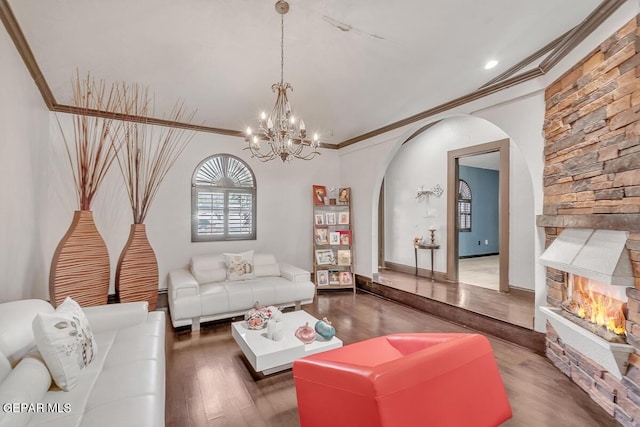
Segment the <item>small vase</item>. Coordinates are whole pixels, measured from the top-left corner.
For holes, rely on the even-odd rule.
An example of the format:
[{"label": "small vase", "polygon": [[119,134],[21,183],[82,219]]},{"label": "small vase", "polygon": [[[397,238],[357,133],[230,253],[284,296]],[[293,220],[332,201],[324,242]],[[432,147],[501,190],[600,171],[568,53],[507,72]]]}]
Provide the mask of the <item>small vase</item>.
[{"label": "small vase", "polygon": [[146,233],[146,228],[144,224],[132,224],[128,240],[120,256],[116,271],[116,292],[121,302],[147,301],[149,305],[149,310],[152,311],[156,309],[158,294],[158,268],[156,256],[148,240]]},{"label": "small vase", "polygon": [[279,341],[283,338],[282,326],[282,322],[273,320],[269,320],[267,324],[267,338],[275,341]]},{"label": "small vase", "polygon": [[92,211],[81,210],[75,212],[72,222],[68,230],[59,243],[54,253],[51,265],[49,283],[50,301],[55,307],[68,296],[72,297],[81,306],[103,305],[107,303],[110,277],[110,264],[108,252],[106,245],[95,225]]}]

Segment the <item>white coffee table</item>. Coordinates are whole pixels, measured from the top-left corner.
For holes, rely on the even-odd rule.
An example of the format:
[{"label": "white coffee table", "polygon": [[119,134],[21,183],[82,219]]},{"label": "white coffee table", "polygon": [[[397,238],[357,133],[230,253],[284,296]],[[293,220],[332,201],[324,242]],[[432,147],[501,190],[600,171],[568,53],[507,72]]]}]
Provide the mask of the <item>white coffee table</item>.
[{"label": "white coffee table", "polygon": [[233,322],[231,326],[233,337],[254,370],[267,375],[291,368],[294,360],[306,356],[341,347],[343,343],[340,339],[334,336],[331,340],[326,341],[317,335],[316,341],[306,345],[294,335],[297,328],[307,323],[313,328],[318,320],[303,310],[283,313],[282,326],[283,337],[279,342],[267,338],[267,329],[255,330],[249,329],[246,321]]}]

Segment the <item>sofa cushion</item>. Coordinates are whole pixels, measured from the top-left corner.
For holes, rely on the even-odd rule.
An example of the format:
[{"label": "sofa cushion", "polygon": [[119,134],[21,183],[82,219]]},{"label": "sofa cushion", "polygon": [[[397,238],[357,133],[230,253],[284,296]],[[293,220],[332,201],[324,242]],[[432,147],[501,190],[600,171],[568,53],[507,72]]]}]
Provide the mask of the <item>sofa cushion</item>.
[{"label": "sofa cushion", "polygon": [[254,254],[254,265],[255,277],[281,276],[280,266],[277,262],[275,257],[271,254]]},{"label": "sofa cushion", "polygon": [[[50,313],[54,312],[54,308],[46,301],[35,299],[28,299],[2,304],[2,308],[0,311],[0,351],[8,360],[12,368],[15,367],[25,354],[26,354],[35,346],[32,325],[32,321],[39,312]],[[8,372],[3,368],[6,368],[6,364],[0,362],[0,382]]]},{"label": "sofa cushion", "polygon": [[199,255],[191,257],[190,268],[191,272],[199,284],[218,282],[226,281],[227,275],[225,260],[224,256],[220,255]]},{"label": "sofa cushion", "polygon": [[76,384],[81,371],[92,362],[97,351],[97,346],[89,323],[84,313],[78,304],[72,298],[67,297],[54,313],[38,313],[33,321],[33,332],[36,344],[57,386],[66,391],[72,389]]},{"label": "sofa cushion", "polygon": [[254,270],[254,250],[236,254],[228,253],[224,253],[227,270],[227,280],[234,281],[252,279],[255,277]]},{"label": "sofa cushion", "polygon": [[222,283],[211,283],[200,286],[200,293],[201,313],[205,316],[214,313],[225,313],[230,311],[228,294],[226,284]]},{"label": "sofa cushion", "polygon": [[[42,402],[44,396],[51,384],[51,377],[44,363],[37,353],[23,358],[0,385],[0,401],[3,405],[10,404],[18,405],[36,402]],[[26,426],[32,417],[32,411],[25,410],[13,411],[8,411],[3,408],[0,412],[0,426],[7,427],[11,427]]]},{"label": "sofa cushion", "polygon": [[81,374],[77,386],[69,393],[52,387],[40,401],[44,403],[61,406],[67,404],[71,409],[67,412],[43,412],[34,414],[30,425],[98,427],[118,425],[153,426],[164,425],[165,378],[164,331],[165,321],[163,312],[150,312],[147,321],[127,327],[95,333],[95,338],[100,350],[95,359]]}]

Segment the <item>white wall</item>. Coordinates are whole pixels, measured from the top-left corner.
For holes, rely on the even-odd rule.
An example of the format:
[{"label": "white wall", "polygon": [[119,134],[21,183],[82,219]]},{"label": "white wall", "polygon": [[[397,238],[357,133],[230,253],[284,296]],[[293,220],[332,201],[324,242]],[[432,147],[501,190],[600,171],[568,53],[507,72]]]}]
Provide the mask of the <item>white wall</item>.
[{"label": "white wall", "polygon": [[46,206],[42,202],[43,195],[42,184],[45,180],[46,155],[40,150],[47,142],[48,113],[42,99],[14,45],[3,26],[0,32],[0,96],[0,194],[0,268],[2,275],[0,282],[0,302],[45,295],[38,292],[41,283],[47,282],[46,272],[33,268],[33,264],[38,263],[41,256],[39,252],[40,220],[46,213]]},{"label": "white wall", "polygon": [[[353,145],[339,151],[324,151],[320,160],[291,165],[249,163],[258,177],[258,240],[254,243],[257,248],[273,248],[279,258],[311,268],[311,210],[310,185],[315,184],[351,186],[353,193],[355,257],[355,272],[369,277],[376,270],[377,252],[377,208],[378,192],[387,166],[404,141],[414,132],[428,123],[458,114],[473,114],[491,121],[506,133],[521,152],[533,180],[533,201],[535,213],[542,213],[542,120],[544,112],[544,89],[640,11],[639,2],[625,2],[615,13],[546,75],[424,120]],[[75,206],[68,169],[60,157],[60,142],[54,119],[48,126],[48,116],[34,84],[5,31],[0,29],[0,90],[0,127],[3,132],[0,148],[0,177],[4,185],[0,187],[0,240],[0,268],[4,274],[0,292],[0,301],[31,297],[46,297],[49,265],[55,246],[70,223]],[[192,253],[249,248],[253,243],[190,243],[188,208],[189,204],[188,181],[199,159],[217,152],[239,153],[242,144],[239,139],[199,133],[192,145],[169,175],[148,218],[149,237],[158,254],[163,288],[166,270],[184,264]],[[130,219],[124,191],[117,192],[119,175],[110,175],[94,206],[96,221],[108,244],[113,266],[127,236]],[[545,305],[546,292],[543,266],[535,265],[536,306]],[[543,230],[537,229],[532,218],[530,225],[536,232],[534,260],[541,254],[544,243]],[[537,313],[535,324],[536,331],[544,331],[545,319]]]},{"label": "white wall", "polygon": [[[161,289],[166,287],[167,271],[187,265],[193,254],[229,252],[251,250],[274,253],[279,260],[289,262],[307,269],[312,268],[312,184],[339,186],[338,150],[321,150],[322,154],[312,161],[293,160],[290,164],[283,164],[280,160],[264,163],[249,157],[244,141],[238,138],[200,132],[196,135],[168,174],[159,191],[146,219],[148,237],[158,259]],[[257,184],[257,240],[228,242],[191,242],[191,179],[196,166],[209,155],[228,153],[243,159],[255,173]],[[76,206],[70,172],[59,130],[52,113],[51,140],[49,157],[52,164],[48,192],[50,211],[44,220],[43,235],[43,264],[39,267],[47,272],[55,248],[70,224]],[[118,166],[114,164],[98,193],[92,208],[96,224],[108,247],[112,269],[110,293],[115,293],[113,281],[118,257],[127,239],[132,219],[130,207]],[[60,120],[66,135],[72,135],[70,116],[62,114]]]},{"label": "white wall", "polygon": [[[415,265],[414,252],[411,242],[414,236],[429,236],[428,227],[434,224],[437,228],[436,240],[442,247],[434,255],[434,271],[447,272],[447,244],[446,240],[447,214],[447,182],[447,160],[449,151],[508,138],[508,134],[487,120],[468,115],[452,117],[441,121],[402,146],[389,165],[385,175],[385,260],[404,265]],[[514,142],[510,142],[510,244],[509,285],[534,290],[533,270],[534,260],[533,222],[534,218],[531,178],[523,157]],[[418,186],[428,189],[439,183],[446,191],[440,198],[433,196],[416,199]],[[425,251],[419,251],[418,262],[420,266],[428,266],[430,254]]]}]

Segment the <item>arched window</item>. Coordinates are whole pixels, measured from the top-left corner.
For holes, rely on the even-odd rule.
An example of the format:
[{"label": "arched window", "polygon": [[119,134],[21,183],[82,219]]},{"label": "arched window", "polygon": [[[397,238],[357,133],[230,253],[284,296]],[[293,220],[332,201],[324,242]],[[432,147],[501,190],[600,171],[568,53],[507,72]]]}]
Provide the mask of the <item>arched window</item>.
[{"label": "arched window", "polygon": [[256,239],[256,183],[253,173],[247,164],[237,157],[227,154],[218,154],[207,158],[198,165],[192,177],[192,241],[251,240]]},{"label": "arched window", "polygon": [[467,182],[463,180],[459,180],[458,199],[458,226],[460,232],[471,232],[471,203],[472,195],[471,190]]}]

